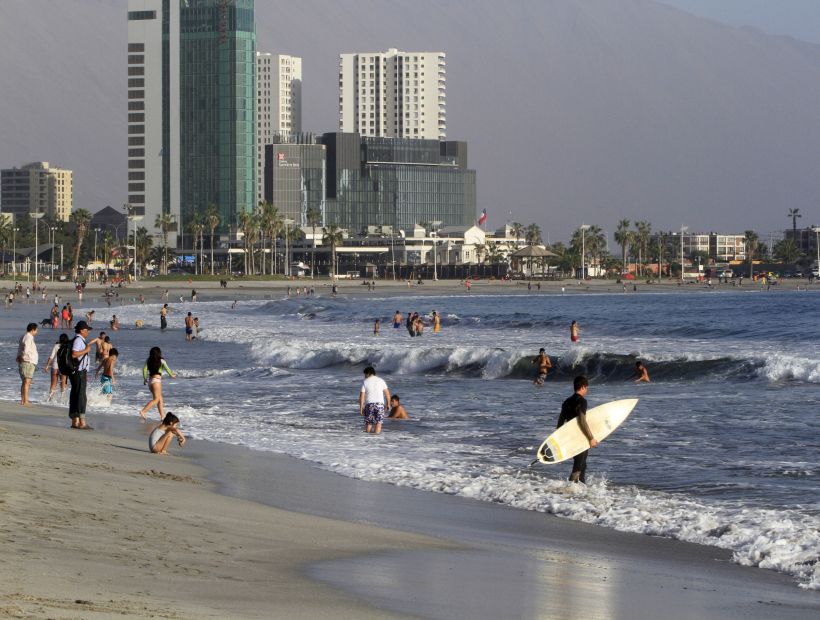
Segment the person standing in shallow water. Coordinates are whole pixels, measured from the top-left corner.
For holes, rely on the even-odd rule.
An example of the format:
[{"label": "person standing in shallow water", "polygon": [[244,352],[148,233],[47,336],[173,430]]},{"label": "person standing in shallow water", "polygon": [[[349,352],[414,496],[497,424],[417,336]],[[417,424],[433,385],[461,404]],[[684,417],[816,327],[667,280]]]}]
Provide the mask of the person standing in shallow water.
[{"label": "person standing in shallow water", "polygon": [[387,385],[381,378],[376,376],[376,371],[371,365],[364,369],[365,378],[361,386],[359,398],[360,414],[365,420],[365,433],[380,434],[385,413],[385,406],[389,404],[391,400],[390,393]]},{"label": "person standing in shallow water", "polygon": [[575,343],[579,341],[579,336],[580,330],[577,321],[573,320],[570,327],[571,342]]},{"label": "person standing in shallow water", "polygon": [[168,305],[169,304],[165,303],[162,308],[160,312],[160,324],[161,330],[165,330],[167,327],[167,323]]},{"label": "person standing in shallow water", "polygon": [[[556,429],[578,417],[578,425],[588,441],[590,448],[596,447],[598,442],[594,437],[586,421],[587,405],[586,396],[588,392],[589,382],[585,376],[576,376],[573,383],[574,394],[563,402]],[[588,449],[574,457],[572,471],[568,480],[577,483],[586,483],[585,477]]]}]

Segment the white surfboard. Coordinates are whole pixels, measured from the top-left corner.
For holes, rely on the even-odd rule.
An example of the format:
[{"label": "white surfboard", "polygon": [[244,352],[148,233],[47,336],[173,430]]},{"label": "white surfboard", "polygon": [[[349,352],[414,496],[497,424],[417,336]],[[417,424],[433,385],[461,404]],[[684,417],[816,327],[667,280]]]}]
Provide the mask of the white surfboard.
[{"label": "white surfboard", "polygon": [[[537,458],[541,463],[552,464],[558,463],[573,457],[589,448],[589,442],[579,426],[577,419],[573,419],[556,430],[542,443],[537,452]],[[587,424],[594,438],[600,442],[612,433],[630,414],[638,402],[638,399],[623,399],[625,400],[612,401],[596,407],[588,411],[586,415]]]}]

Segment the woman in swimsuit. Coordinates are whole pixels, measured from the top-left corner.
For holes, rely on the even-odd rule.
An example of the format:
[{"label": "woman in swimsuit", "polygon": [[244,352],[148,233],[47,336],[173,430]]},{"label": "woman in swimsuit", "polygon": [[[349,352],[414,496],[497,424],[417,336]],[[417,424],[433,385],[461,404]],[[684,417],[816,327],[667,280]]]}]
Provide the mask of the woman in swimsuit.
[{"label": "woman in swimsuit", "polygon": [[161,376],[163,371],[172,378],[176,378],[177,375],[169,368],[166,362],[162,357],[161,351],[159,347],[152,347],[149,353],[149,356],[143,369],[144,384],[148,385],[152,398],[139,413],[144,420],[148,411],[156,405],[161,419],[165,416],[161,382]]}]

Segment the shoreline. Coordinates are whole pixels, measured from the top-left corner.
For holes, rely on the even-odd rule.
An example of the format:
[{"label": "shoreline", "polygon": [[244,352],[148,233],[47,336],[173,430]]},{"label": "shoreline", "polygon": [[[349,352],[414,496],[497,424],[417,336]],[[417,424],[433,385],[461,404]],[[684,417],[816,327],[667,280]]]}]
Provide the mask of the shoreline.
[{"label": "shoreline", "polygon": [[[475,500],[341,477],[294,458],[230,445],[193,440],[171,457],[155,457],[144,450],[146,426],[121,416],[92,414],[93,434],[68,431],[64,410],[45,407],[26,409],[5,401],[0,406],[5,526],[2,606],[0,616],[22,610],[37,617],[49,610],[72,611],[82,618],[121,616],[305,618],[331,613],[340,617],[373,618],[414,617],[437,618],[558,617],[665,617],[808,618],[820,611],[817,592],[801,590],[787,575],[733,564],[727,550],[619,531]],[[164,536],[185,544],[175,544],[163,549]],[[82,576],[80,585],[65,576]]]}]

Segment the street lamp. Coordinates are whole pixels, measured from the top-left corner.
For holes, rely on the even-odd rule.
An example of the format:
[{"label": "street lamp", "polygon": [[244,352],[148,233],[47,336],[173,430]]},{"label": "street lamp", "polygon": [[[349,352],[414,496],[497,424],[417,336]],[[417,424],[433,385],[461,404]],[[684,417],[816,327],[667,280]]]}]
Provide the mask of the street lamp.
[{"label": "street lamp", "polygon": [[96,264],[97,260],[97,236],[100,229],[101,228],[97,227],[93,229],[95,234],[94,241],[94,261]]},{"label": "street lamp", "polygon": [[682,225],[680,235],[681,265],[681,282],[684,282],[684,256],[683,235],[686,230],[690,227]]},{"label": "street lamp", "polygon": [[816,240],[817,260],[817,264],[818,274],[820,274],[820,227],[814,227],[813,230],[816,234]]},{"label": "street lamp", "polygon": [[16,280],[16,262],[17,258],[16,251],[16,233],[20,229],[17,227],[12,228],[13,234],[13,279]]},{"label": "street lamp", "polygon": [[134,221],[134,269],[134,280],[137,281],[137,222],[143,219],[144,216],[132,214],[133,209],[131,205],[126,202],[123,206],[126,213],[126,217],[128,221]]},{"label": "street lamp", "polygon": [[434,275],[433,280],[436,281],[438,280],[437,273],[437,256],[438,234],[438,229],[442,223],[441,221],[431,221],[431,227],[435,230],[431,230],[430,235],[432,239],[433,248],[434,268]]},{"label": "street lamp", "polygon": [[42,213],[29,213],[29,215],[35,222],[35,282],[39,281],[39,245],[38,234],[39,228],[38,223],[41,218],[46,214]]},{"label": "street lamp", "polygon": [[289,226],[294,223],[294,219],[284,218],[283,222],[285,229],[285,235],[284,233],[285,241],[285,266],[283,270],[284,274],[288,277],[290,276],[290,263],[288,238],[289,236]]},{"label": "street lamp", "polygon": [[585,231],[592,227],[590,225],[583,224],[579,227],[582,232],[582,270],[581,274],[583,282],[586,278],[585,253]]},{"label": "street lamp", "polygon": [[50,230],[50,243],[51,247],[50,254],[50,262],[51,280],[53,283],[54,277],[54,244],[57,227],[52,227],[48,230]]}]

